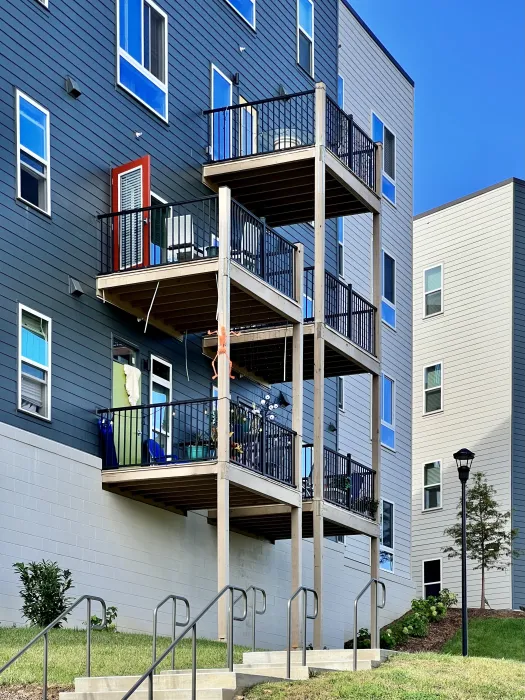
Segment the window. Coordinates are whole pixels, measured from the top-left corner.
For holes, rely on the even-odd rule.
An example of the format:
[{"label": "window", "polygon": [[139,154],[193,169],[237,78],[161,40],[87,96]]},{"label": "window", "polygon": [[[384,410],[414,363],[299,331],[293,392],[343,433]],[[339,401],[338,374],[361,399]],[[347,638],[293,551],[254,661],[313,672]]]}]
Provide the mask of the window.
[{"label": "window", "polygon": [[345,404],[345,385],[343,376],[339,376],[337,379],[337,394],[338,406],[339,410],[344,410]]},{"label": "window", "polygon": [[441,411],[442,409],[442,363],[437,363],[424,368],[424,413],[426,414]]},{"label": "window", "polygon": [[309,321],[310,323],[314,318],[314,301],[313,297],[309,295],[305,292],[303,292],[303,317],[305,322]]},{"label": "window", "polygon": [[19,359],[18,382],[18,409],[33,414],[41,418],[49,420],[51,416],[51,383],[50,379],[51,361],[51,319],[36,312],[22,305],[19,305]]},{"label": "window", "polygon": [[395,381],[383,373],[382,378],[381,413],[381,444],[391,449],[395,449]]},{"label": "window", "polygon": [[382,299],[381,316],[383,321],[392,328],[396,329],[396,260],[390,255],[383,250],[382,263]]},{"label": "window", "polygon": [[255,30],[255,0],[226,0],[247,23]]},{"label": "window", "polygon": [[137,366],[137,351],[118,338],[114,338],[113,341],[112,358],[114,362],[125,365]]},{"label": "window", "polygon": [[168,16],[151,0],[117,0],[117,40],[118,51],[117,62],[117,83],[142,103],[166,121],[168,117],[168,63],[167,56],[168,34]]},{"label": "window", "polygon": [[394,504],[386,500],[382,500],[381,507],[380,530],[380,543],[379,560],[380,570],[394,572]]},{"label": "window", "polygon": [[441,463],[439,460],[427,463],[423,466],[423,510],[433,510],[441,507]]},{"label": "window", "polygon": [[340,75],[338,75],[338,87],[337,102],[339,107],[343,109],[344,109],[344,78]]},{"label": "window", "polygon": [[171,364],[159,358],[152,355],[151,360],[150,385],[150,404],[161,404],[151,408],[150,423],[150,439],[154,440],[166,453],[171,450],[171,408],[164,404],[169,404],[172,400],[172,368]]},{"label": "window", "polygon": [[423,591],[425,599],[431,596],[437,596],[441,590],[441,559],[436,559],[434,560],[429,560],[423,561]]},{"label": "window", "polygon": [[240,156],[246,156],[257,154],[257,112],[256,107],[249,105],[244,97],[240,96],[239,101],[240,104],[248,104],[241,109],[240,148]]},{"label": "window", "polygon": [[384,123],[376,114],[372,113],[372,137],[374,142],[379,142],[383,144],[383,161],[382,184],[382,193],[394,206],[396,202],[396,136]]},{"label": "window", "polygon": [[338,273],[342,278],[344,275],[344,218],[340,216],[337,220],[337,240],[338,238],[337,255]]},{"label": "window", "polygon": [[17,197],[47,214],[51,214],[50,187],[50,125],[49,112],[33,100],[17,90],[16,95],[17,147]]},{"label": "window", "polygon": [[299,64],[309,75],[313,76],[314,71],[313,66],[314,25],[314,7],[313,0],[297,0],[297,60]]},{"label": "window", "polygon": [[[232,154],[232,124],[230,111],[227,110],[213,114],[212,122],[212,132],[211,136],[212,144],[211,148],[213,161],[217,161],[231,158]],[[217,109],[232,105],[232,81],[213,64],[211,70],[211,109]]]},{"label": "window", "polygon": [[424,273],[424,316],[426,317],[441,313],[443,309],[442,296],[442,283],[443,269],[441,264],[428,269]]}]

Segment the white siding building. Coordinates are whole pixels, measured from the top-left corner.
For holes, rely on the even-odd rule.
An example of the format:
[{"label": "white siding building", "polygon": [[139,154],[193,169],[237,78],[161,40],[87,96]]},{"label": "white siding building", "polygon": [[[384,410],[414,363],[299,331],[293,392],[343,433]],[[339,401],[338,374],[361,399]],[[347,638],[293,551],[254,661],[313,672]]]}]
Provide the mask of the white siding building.
[{"label": "white siding building", "polygon": [[[419,595],[434,593],[441,586],[461,594],[461,568],[459,560],[449,560],[441,549],[452,542],[443,535],[443,530],[456,522],[457,508],[461,492],[453,453],[464,446],[474,452],[473,472],[483,472],[497,491],[497,500],[504,511],[514,509],[513,525],[519,528],[523,520],[522,449],[523,399],[519,368],[521,353],[523,290],[521,266],[524,230],[521,211],[524,194],[524,182],[512,179],[417,216],[414,225],[414,363],[413,386],[413,470],[412,571]],[[507,572],[493,571],[487,575],[486,599],[492,608],[516,608],[525,601],[520,559]],[[480,606],[480,573],[469,566],[469,606]]]},{"label": "white siding building", "polygon": [[[383,286],[382,371],[393,383],[391,415],[392,430],[382,421],[388,432],[383,438],[381,478],[381,496],[393,518],[390,547],[384,542],[381,574],[387,586],[387,607],[384,615],[391,621],[407,610],[414,595],[410,569],[411,529],[410,495],[411,491],[411,420],[412,368],[411,364],[412,330],[411,302],[413,181],[412,177],[413,145],[413,83],[343,1],[340,10],[339,71],[344,81],[344,107],[360,123],[369,127],[375,140],[383,139],[384,153],[382,228],[383,249],[388,256],[387,265],[393,276],[389,283],[388,274]],[[369,463],[371,455],[370,416],[370,376],[345,377],[343,407],[339,415],[339,451],[351,453],[356,459]],[[370,232],[371,228],[370,215],[344,218],[344,273],[346,281],[364,296],[370,296],[372,281]],[[364,536],[346,539],[345,564],[350,571],[359,571],[359,586],[368,580],[369,542]],[[384,135],[378,133],[375,116],[384,124]]]}]

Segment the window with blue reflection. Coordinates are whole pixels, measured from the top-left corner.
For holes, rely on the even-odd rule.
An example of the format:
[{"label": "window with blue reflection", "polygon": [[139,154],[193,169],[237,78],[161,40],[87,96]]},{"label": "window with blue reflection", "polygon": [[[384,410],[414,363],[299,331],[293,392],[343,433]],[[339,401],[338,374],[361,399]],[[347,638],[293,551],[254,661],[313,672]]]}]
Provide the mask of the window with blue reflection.
[{"label": "window with blue reflection", "polygon": [[310,39],[313,38],[313,3],[309,0],[299,0],[299,27],[307,34]]},{"label": "window with blue reflection", "polygon": [[21,343],[21,352],[22,358],[46,367],[48,366],[48,325],[47,321],[24,310],[22,314]]},{"label": "window with blue reflection", "polygon": [[[231,115],[230,110],[223,110],[213,114],[212,127],[212,153],[214,161],[230,158],[232,154],[231,143],[232,139],[231,128]],[[232,105],[232,82],[225,76],[214,66],[212,68],[212,109],[218,109]]]},{"label": "window with blue reflection", "polygon": [[167,70],[166,57],[167,35],[167,15],[151,0],[117,0],[119,12],[118,83],[164,119],[167,119]]},{"label": "window with blue reflection", "polygon": [[[47,160],[47,114],[21,96],[19,100],[20,118],[19,126],[20,130],[20,145],[30,151],[44,160]],[[30,163],[33,167],[34,160]]]},{"label": "window with blue reflection", "polygon": [[392,131],[386,127],[382,120],[376,114],[372,113],[372,138],[374,142],[378,142],[383,144],[383,161],[382,192],[383,196],[389,200],[392,204],[396,205],[396,138]]},{"label": "window with blue reflection", "polygon": [[313,298],[304,293],[303,294],[303,316],[305,320],[310,320],[314,318],[314,303]]},{"label": "window with blue reflection", "polygon": [[396,328],[396,260],[390,255],[383,250],[382,261],[382,293],[381,316],[383,321],[393,328]]},{"label": "window with blue reflection", "polygon": [[255,0],[226,0],[253,28],[255,25]]},{"label": "window with blue reflection", "polygon": [[381,406],[381,444],[394,450],[395,446],[395,389],[394,380],[383,374],[382,379]]},{"label": "window with blue reflection", "polygon": [[338,106],[344,109],[344,78],[340,75],[338,75],[338,92],[337,96]]}]

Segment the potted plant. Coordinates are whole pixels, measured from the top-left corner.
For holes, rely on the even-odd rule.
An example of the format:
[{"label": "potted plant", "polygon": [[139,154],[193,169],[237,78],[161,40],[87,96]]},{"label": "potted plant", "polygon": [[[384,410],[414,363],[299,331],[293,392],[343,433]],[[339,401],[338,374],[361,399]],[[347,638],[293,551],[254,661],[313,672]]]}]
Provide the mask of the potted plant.
[{"label": "potted plant", "polygon": [[211,245],[207,247],[206,246],[206,251],[207,257],[214,257],[212,258],[218,257],[219,251],[219,246],[217,245]]},{"label": "potted plant", "polygon": [[192,439],[192,443],[186,446],[186,452],[188,459],[195,461],[204,460],[209,458],[210,447],[208,440],[205,445],[205,439],[202,433],[196,432]]}]

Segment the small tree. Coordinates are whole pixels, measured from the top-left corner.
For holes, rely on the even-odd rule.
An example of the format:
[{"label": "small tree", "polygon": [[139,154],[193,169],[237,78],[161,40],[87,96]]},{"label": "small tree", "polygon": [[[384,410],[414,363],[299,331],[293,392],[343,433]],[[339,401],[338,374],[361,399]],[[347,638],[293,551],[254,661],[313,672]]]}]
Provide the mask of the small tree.
[{"label": "small tree", "polygon": [[[73,586],[71,573],[68,569],[61,570],[57,563],[43,560],[42,562],[32,562],[27,565],[23,563],[16,563],[12,566],[19,575],[22,586],[21,593],[23,604],[21,611],[24,617],[34,626],[45,627],[66,610],[70,602],[65,593]],[[60,622],[57,627],[61,626]]]},{"label": "small tree", "polygon": [[[495,488],[487,483],[485,475],[479,471],[473,475],[473,484],[467,491],[466,506],[467,526],[466,530],[467,548],[467,556],[475,563],[474,570],[481,570],[481,609],[485,609],[485,582],[486,572],[492,570],[507,571],[512,559],[520,556],[520,551],[513,548],[512,544],[519,531],[510,527],[511,511],[500,512],[499,505],[495,499],[496,493]],[[460,557],[462,545],[462,533],[461,516],[462,506],[460,498],[457,517],[460,522],[444,530],[444,535],[453,538],[453,545],[445,547],[441,550],[447,554],[449,559]]]}]

